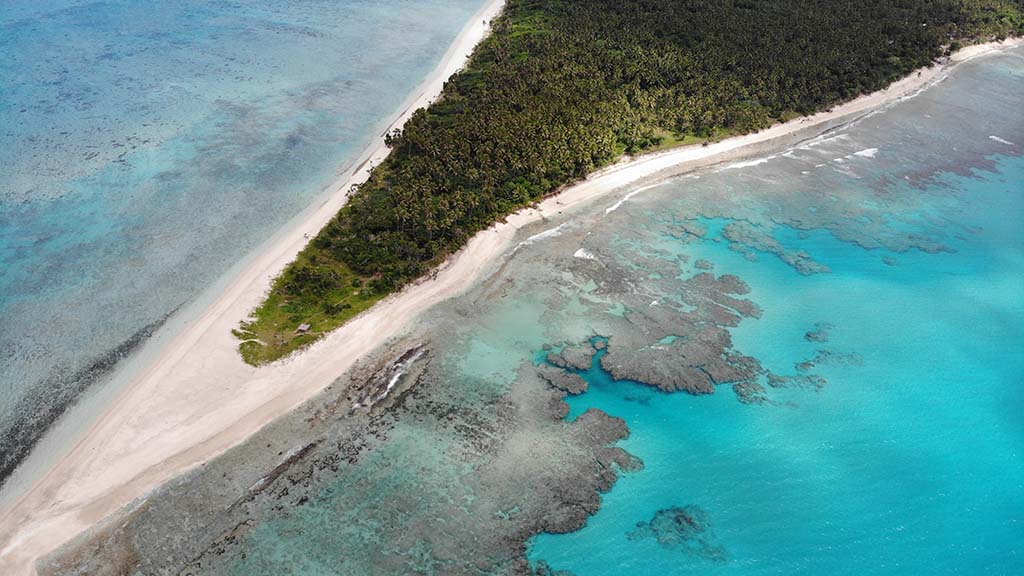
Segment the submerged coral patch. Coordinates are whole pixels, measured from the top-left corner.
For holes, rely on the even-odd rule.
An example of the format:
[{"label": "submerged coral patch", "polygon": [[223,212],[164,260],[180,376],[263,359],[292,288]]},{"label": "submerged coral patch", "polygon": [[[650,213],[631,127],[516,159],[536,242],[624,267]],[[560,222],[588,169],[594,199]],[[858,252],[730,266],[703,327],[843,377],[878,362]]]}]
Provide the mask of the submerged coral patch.
[{"label": "submerged coral patch", "polygon": [[681,507],[672,507],[658,511],[650,521],[637,522],[636,529],[626,534],[630,540],[653,539],[662,547],[682,552],[690,556],[707,560],[717,563],[726,563],[728,558],[725,548],[719,543],[712,527],[708,513],[697,506],[689,505]]}]

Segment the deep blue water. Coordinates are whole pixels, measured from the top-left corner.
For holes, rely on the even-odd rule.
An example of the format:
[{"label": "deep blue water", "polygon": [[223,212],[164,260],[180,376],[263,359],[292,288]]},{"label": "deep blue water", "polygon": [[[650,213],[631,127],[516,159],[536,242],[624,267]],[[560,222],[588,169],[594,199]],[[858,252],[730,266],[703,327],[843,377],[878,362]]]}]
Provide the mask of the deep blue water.
[{"label": "deep blue water", "polygon": [[[570,399],[573,416],[593,406],[626,419],[633,434],[621,445],[645,461],[645,470],[623,475],[583,530],[565,535],[541,535],[533,540],[530,557],[579,575],[626,574],[1019,574],[1024,572],[1024,223],[1024,161],[1019,148],[992,148],[993,135],[1010,142],[1024,142],[1021,90],[1024,67],[1019,52],[956,72],[947,83],[845,131],[836,139],[757,166],[663,186],[634,211],[637,224],[694,188],[726,190],[747,212],[772,216],[760,223],[790,252],[802,250],[832,271],[804,276],[773,253],[755,250],[750,259],[721,238],[724,227],[734,221],[726,207],[700,219],[709,233],[700,243],[676,246],[678,252],[715,263],[715,272],[743,277],[764,314],[732,331],[736,348],[783,374],[826,348],[833,356],[814,369],[829,381],[820,391],[801,389],[771,390],[769,405],[743,405],[727,392],[703,397],[661,393],[635,383],[614,381],[599,366],[587,373],[591,391]],[[706,513],[706,551],[724,550],[725,557],[661,544],[654,538],[628,538],[637,525],[672,507],[697,507]],[[884,231],[937,237],[950,251],[893,250],[839,239],[858,236],[857,219],[867,228],[882,221]],[[797,229],[801,211],[817,212],[826,198],[885,208],[848,214],[852,223]],[[805,333],[825,324],[828,342],[807,341]],[[914,171],[925,172],[937,169],[919,188],[908,183]],[[877,146],[877,156],[848,154]]]},{"label": "deep blue water", "polygon": [[[144,1],[49,0],[0,3],[0,202],[0,439],[17,423],[46,423],[83,389],[95,383],[169,313],[193,299],[322,194],[440,60],[459,30],[482,5],[482,0]],[[20,444],[28,436],[6,438]]]}]

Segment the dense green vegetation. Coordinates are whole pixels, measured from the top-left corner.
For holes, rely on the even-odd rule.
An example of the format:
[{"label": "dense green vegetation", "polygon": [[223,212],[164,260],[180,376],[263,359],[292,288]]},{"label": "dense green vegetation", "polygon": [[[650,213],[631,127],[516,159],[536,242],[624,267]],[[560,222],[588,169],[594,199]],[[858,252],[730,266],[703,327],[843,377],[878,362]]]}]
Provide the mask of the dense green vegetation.
[{"label": "dense green vegetation", "polygon": [[[438,103],[416,112],[403,131],[388,136],[391,155],[275,283],[268,299],[238,333],[246,360],[255,363],[276,359],[327,332],[434,266],[491,223],[624,155],[762,129],[776,122],[819,110],[884,86],[963,43],[1020,34],[1024,29],[1024,0],[511,0],[493,26],[493,34],[478,47],[466,69],[449,80]],[[299,323],[311,323],[311,334],[296,335]]]}]

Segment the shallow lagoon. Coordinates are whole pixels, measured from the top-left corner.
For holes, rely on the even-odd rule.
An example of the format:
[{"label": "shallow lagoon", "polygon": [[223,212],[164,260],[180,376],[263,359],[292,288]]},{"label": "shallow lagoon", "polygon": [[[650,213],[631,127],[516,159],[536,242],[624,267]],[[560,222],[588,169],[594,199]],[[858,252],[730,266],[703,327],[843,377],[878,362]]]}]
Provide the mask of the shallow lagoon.
[{"label": "shallow lagoon", "polygon": [[298,213],[319,199],[433,68],[483,0],[433,1],[320,0],[313,2],[174,2],[48,0],[37,2],[4,2],[0,15],[0,166],[0,387],[0,480],[26,447],[81,392],[104,377],[182,305],[188,304]]}]

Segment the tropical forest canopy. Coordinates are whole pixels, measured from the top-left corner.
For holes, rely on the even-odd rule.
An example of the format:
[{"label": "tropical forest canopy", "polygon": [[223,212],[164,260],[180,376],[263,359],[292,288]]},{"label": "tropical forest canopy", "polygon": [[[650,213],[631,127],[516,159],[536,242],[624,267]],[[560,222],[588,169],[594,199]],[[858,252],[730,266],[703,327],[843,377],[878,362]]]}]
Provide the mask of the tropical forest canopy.
[{"label": "tropical forest canopy", "polygon": [[[449,79],[438,102],[415,113],[403,130],[387,136],[392,153],[275,283],[268,299],[238,333],[246,359],[256,363],[275,359],[312,340],[433,267],[478,232],[508,214],[625,155],[763,129],[776,122],[815,112],[882,87],[964,44],[1024,33],[1024,0],[509,0],[502,15],[492,23],[493,33],[478,46],[465,70]],[[294,333],[300,323],[311,323],[309,334]]]}]

